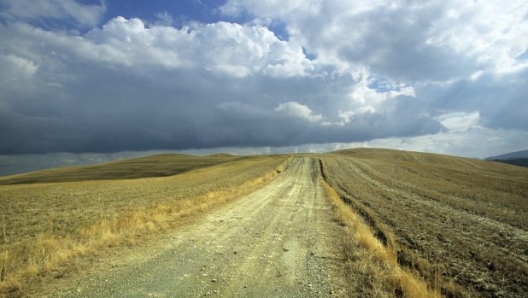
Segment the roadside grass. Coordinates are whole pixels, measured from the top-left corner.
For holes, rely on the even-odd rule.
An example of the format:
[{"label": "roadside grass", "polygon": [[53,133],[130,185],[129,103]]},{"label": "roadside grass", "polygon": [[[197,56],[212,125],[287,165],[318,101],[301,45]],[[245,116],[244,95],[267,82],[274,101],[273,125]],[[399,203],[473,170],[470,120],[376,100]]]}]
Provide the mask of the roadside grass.
[{"label": "roadside grass", "polygon": [[34,293],[50,279],[61,278],[77,270],[92,259],[110,254],[115,248],[133,246],[154,235],[171,229],[213,207],[249,193],[269,182],[287,166],[287,156],[254,156],[188,171],[182,174],[169,177],[136,179],[9,185],[0,186],[1,223],[0,260],[0,296],[17,297]]},{"label": "roadside grass", "polygon": [[317,156],[322,160],[324,178],[349,208],[369,226],[373,234],[387,250],[391,250],[389,263],[395,259],[398,265],[424,280],[430,288],[447,297],[522,297],[528,290],[528,173],[528,169],[492,162],[430,154],[378,149],[355,149]]},{"label": "roadside grass", "polygon": [[397,251],[391,246],[384,245],[375,235],[375,233],[362,217],[354,212],[331,186],[322,179],[322,184],[328,197],[331,201],[333,205],[337,207],[338,220],[346,227],[346,231],[348,238],[345,244],[345,251],[347,255],[347,266],[352,275],[358,275],[363,276],[364,284],[368,286],[368,289],[362,289],[369,297],[386,297],[387,295],[391,297],[407,297],[414,298],[441,297],[438,287],[432,290],[423,279],[414,275],[409,271],[399,266],[397,259]]}]

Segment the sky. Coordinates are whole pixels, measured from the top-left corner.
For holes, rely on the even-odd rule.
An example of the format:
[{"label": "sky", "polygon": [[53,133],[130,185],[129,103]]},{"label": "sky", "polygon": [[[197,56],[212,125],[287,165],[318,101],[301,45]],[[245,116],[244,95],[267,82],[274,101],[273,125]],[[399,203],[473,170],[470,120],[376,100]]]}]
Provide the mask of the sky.
[{"label": "sky", "polygon": [[84,164],[159,152],[175,151],[199,154],[222,152],[245,154],[289,152],[317,152],[356,147],[380,147],[482,158],[528,148],[528,3],[524,0],[499,1],[493,0],[406,0],[341,1],[335,0],[147,0],[0,0],[0,175],[53,166]]}]

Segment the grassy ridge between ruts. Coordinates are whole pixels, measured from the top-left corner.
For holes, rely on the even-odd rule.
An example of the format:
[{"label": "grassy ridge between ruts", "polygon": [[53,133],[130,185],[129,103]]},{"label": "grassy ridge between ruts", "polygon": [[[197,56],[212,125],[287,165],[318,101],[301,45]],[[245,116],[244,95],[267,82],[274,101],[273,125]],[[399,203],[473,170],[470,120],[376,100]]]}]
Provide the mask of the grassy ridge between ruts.
[{"label": "grassy ridge between ruts", "polygon": [[[528,198],[528,169],[492,162],[430,154],[374,149],[354,149],[321,156],[323,177],[347,206],[367,224],[383,247],[382,252],[386,253],[386,264],[396,264],[428,282],[428,288],[436,291],[447,297],[524,297],[528,290]],[[405,290],[386,282],[384,288],[393,287],[395,295]]]},{"label": "grassy ridge between ruts", "polygon": [[[158,178],[21,184],[0,186],[1,223],[0,252],[0,296],[15,297],[33,293],[50,278],[60,278],[79,267],[83,260],[102,256],[121,246],[132,246],[146,237],[178,226],[183,218],[189,218],[207,209],[251,192],[273,179],[287,165],[287,156],[255,156],[242,158],[188,171],[180,175]],[[58,180],[47,173],[47,180]]]}]

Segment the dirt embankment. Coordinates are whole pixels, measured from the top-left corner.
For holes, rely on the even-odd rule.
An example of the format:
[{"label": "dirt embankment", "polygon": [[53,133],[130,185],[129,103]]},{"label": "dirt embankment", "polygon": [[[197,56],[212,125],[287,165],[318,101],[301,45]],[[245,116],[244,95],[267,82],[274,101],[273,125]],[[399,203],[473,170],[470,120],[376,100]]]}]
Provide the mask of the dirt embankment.
[{"label": "dirt embankment", "polygon": [[173,233],[163,245],[135,257],[109,263],[103,273],[90,273],[50,297],[195,297],[207,295],[225,297],[350,297],[350,281],[346,282],[343,266],[342,242],[344,238],[342,229],[332,218],[334,212],[318,181],[319,173],[314,158],[295,158],[281,175],[265,187],[255,192],[212,212],[197,222]]}]

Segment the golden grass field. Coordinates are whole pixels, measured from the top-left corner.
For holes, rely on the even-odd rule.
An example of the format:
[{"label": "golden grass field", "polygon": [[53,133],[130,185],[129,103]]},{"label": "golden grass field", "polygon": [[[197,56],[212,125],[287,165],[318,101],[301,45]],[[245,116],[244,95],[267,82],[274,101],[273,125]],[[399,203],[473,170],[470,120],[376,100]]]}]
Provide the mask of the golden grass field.
[{"label": "golden grass field", "polygon": [[106,180],[164,177],[183,173],[187,171],[247,158],[242,156],[236,156],[225,154],[216,154],[205,156],[197,156],[182,154],[160,154],[156,155],[129,159],[101,164],[87,166],[67,167],[46,170],[0,178],[0,185],[38,183],[61,182],[71,182],[91,180]]},{"label": "golden grass field", "polygon": [[[2,178],[0,182],[9,185],[0,185],[0,240],[0,295],[11,297],[26,295],[51,278],[59,278],[81,266],[79,262],[103,255],[120,246],[133,246],[144,238],[178,226],[183,218],[194,216],[209,208],[253,191],[274,177],[288,158],[281,156],[234,157],[226,155],[202,157],[161,155],[89,167],[59,169]],[[121,175],[146,177],[172,171],[182,174],[167,177],[116,180]],[[102,175],[107,180],[90,180],[95,175]],[[144,170],[141,175],[132,175],[138,171]]]},{"label": "golden grass field", "polygon": [[[319,173],[325,192],[337,211],[335,220],[341,223],[348,235],[344,246],[346,276],[359,282],[366,297],[524,297],[528,291],[528,169],[499,163],[439,155],[379,149],[355,149],[323,154],[301,154],[318,160],[314,173]],[[114,252],[116,248],[134,246],[144,240],[172,229],[210,208],[254,191],[270,181],[287,166],[289,158],[285,155],[241,157],[226,155],[216,155],[203,157],[167,154],[127,160],[94,166],[56,169],[0,178],[0,296],[15,297],[34,294],[42,284],[85,268],[92,261]]]}]

